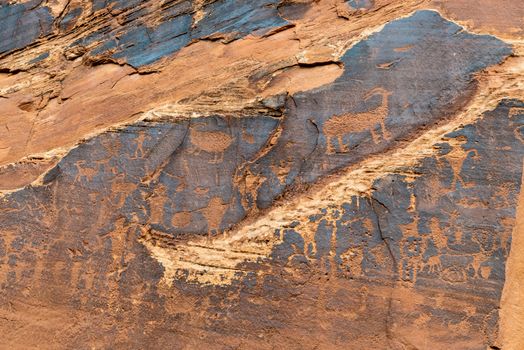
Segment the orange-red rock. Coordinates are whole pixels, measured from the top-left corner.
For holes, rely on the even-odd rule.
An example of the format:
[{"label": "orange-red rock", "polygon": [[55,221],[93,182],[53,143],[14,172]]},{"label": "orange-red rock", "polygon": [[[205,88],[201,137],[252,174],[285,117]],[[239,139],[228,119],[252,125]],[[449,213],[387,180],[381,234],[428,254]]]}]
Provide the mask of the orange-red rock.
[{"label": "orange-red rock", "polygon": [[121,0],[21,1],[0,2],[0,348],[13,349],[233,349],[522,349],[522,298],[522,189],[524,149],[524,6],[518,1],[319,0],[193,0]]}]

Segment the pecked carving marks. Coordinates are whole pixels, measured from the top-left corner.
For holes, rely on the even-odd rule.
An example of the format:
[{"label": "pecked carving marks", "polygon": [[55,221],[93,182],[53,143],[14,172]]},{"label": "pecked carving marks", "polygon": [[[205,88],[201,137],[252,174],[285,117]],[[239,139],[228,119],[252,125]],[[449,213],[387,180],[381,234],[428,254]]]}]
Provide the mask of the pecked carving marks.
[{"label": "pecked carving marks", "polygon": [[[455,118],[450,125],[467,124],[455,130],[429,135],[424,143],[416,143],[397,163],[383,157],[362,165],[317,192],[306,193],[298,208],[284,204],[255,222],[228,234],[217,234],[243,219],[256,206],[270,173],[274,174],[277,196],[290,184],[301,184],[390,146],[416,129],[441,117],[447,108],[454,113],[457,107],[447,97],[467,98],[472,73],[502,58],[508,49],[496,39],[465,34],[433,13],[422,12],[396,28],[394,24],[347,52],[345,75],[333,85],[289,97],[285,120],[262,115],[197,117],[170,122],[142,122],[95,137],[75,148],[38,183],[0,198],[0,321],[6,324],[4,337],[20,338],[19,325],[40,327],[40,333],[60,329],[65,348],[99,347],[120,348],[147,347],[238,347],[341,347],[353,344],[374,348],[437,347],[484,348],[491,345],[509,240],[522,157],[522,102],[505,100],[496,110],[476,119]],[[16,319],[43,307],[58,311],[58,325]],[[345,123],[344,117],[361,120],[361,125]],[[329,124],[338,119],[345,129],[339,130]],[[477,109],[492,105],[481,98]],[[442,64],[452,71],[444,80]],[[76,320],[72,327],[59,319]],[[422,34],[412,33],[414,24]],[[420,76],[407,76],[410,69]]]},{"label": "pecked carving marks", "polygon": [[[495,110],[487,112],[477,121],[459,128],[445,135],[441,142],[433,145],[437,150],[435,155],[425,157],[406,174],[383,174],[375,180],[369,196],[355,195],[347,198],[345,203],[334,202],[330,205],[325,204],[305,217],[299,215],[280,223],[276,233],[280,242],[274,245],[271,256],[273,263],[296,269],[305,264],[315,266],[333,278],[363,280],[380,285],[391,291],[393,300],[389,332],[393,339],[402,339],[419,349],[424,347],[423,340],[443,346],[452,339],[460,340],[465,348],[479,348],[495,344],[497,336],[498,309],[505,278],[505,264],[509,254],[518,196],[521,190],[522,164],[524,157],[524,144],[518,135],[524,125],[523,101],[505,100]],[[315,199],[314,195],[303,207],[314,208]],[[419,331],[413,334],[413,323],[418,325]],[[447,333],[445,338],[439,336],[441,331]],[[462,153],[455,152],[454,148],[460,148]]]},{"label": "pecked carving marks", "polygon": [[[354,163],[370,155],[394,146],[397,142],[455,113],[466,103],[475,87],[473,74],[484,68],[498,63],[511,53],[510,46],[493,37],[474,35],[466,32],[459,26],[442,18],[438,13],[431,11],[418,11],[412,16],[389,23],[381,31],[358,43],[346,52],[341,59],[345,66],[344,73],[331,84],[309,91],[295,94],[286,101],[286,109],[289,116],[284,122],[282,136],[273,149],[250,168],[251,173],[259,174],[263,180],[257,194],[257,205],[262,208],[268,208],[275,198],[291,185],[313,182],[321,176]],[[317,143],[316,130],[311,127],[312,122],[322,131]]]},{"label": "pecked carving marks", "polygon": [[258,154],[276,129],[279,119],[263,116],[240,118],[216,116],[195,118],[171,122],[140,122],[117,131],[103,134],[80,145],[63,158],[56,166],[43,177],[45,186],[73,187],[88,192],[91,196],[113,198],[116,207],[112,215],[125,217],[127,221],[149,225],[157,230],[171,234],[203,234],[220,232],[241,220],[253,205],[251,194],[241,178],[237,178],[237,173],[241,174],[246,163]]},{"label": "pecked carving marks", "polygon": [[[176,124],[168,131],[178,136],[164,137],[166,131],[159,132],[160,144],[167,142],[161,157],[155,155],[163,146],[151,151],[151,156],[144,149],[143,142],[138,140],[131,158],[139,162],[144,156],[149,173],[136,174],[131,188],[139,187],[148,201],[137,217],[151,217],[150,223],[154,229],[176,235],[185,233],[202,234],[221,232],[242,220],[249,210],[267,207],[290,186],[314,181],[320,176],[353,163],[366,156],[394,146],[397,141],[452,112],[468,97],[466,92],[472,83],[472,73],[497,62],[510,52],[506,44],[489,36],[477,36],[466,33],[458,26],[445,20],[434,11],[420,11],[409,17],[390,23],[380,32],[357,44],[343,56],[345,71],[333,84],[290,96],[286,105],[286,118],[282,120],[276,134],[277,120],[269,117],[241,118],[193,118],[189,127]],[[108,180],[107,165],[77,156],[78,150],[57,168],[63,173],[73,157],[78,157],[67,181],[82,186],[93,186],[93,182]],[[271,134],[270,146],[259,153]],[[135,178],[145,179],[145,186],[139,184]],[[384,69],[383,62],[395,62]],[[134,200],[122,198],[126,203]]]},{"label": "pecked carving marks", "polygon": [[[326,138],[326,146],[328,155],[338,152],[345,153],[349,152],[348,146],[344,143],[343,138],[352,134],[362,132],[370,132],[372,137],[373,142],[378,144],[380,141],[378,136],[375,131],[377,123],[381,129],[382,138],[387,141],[390,137],[385,125],[385,121],[389,113],[388,102],[388,98],[392,93],[379,87],[371,90],[365,95],[364,99],[367,100],[377,94],[382,98],[380,105],[369,111],[354,114],[350,113],[339,115],[335,115],[326,120],[323,127],[323,132]],[[334,137],[340,149],[337,151],[333,145]]]},{"label": "pecked carving marks", "polygon": [[[388,319],[388,337],[405,340],[421,348],[421,340],[441,346],[460,341],[463,348],[479,348],[492,342],[497,321],[496,307],[499,303],[521,175],[524,146],[518,136],[523,126],[522,101],[504,101],[493,111],[487,112],[478,120],[456,129],[428,148],[436,149],[412,167],[410,176],[392,171],[378,174],[369,197],[334,188],[337,193],[315,193],[296,212],[281,208],[282,218],[261,218],[260,227],[248,227],[238,236],[213,235],[212,239],[183,233],[212,231],[225,221],[216,219],[224,208],[233,212],[237,209],[218,193],[230,185],[221,179],[217,185],[215,176],[202,177],[204,169],[243,167],[236,162],[236,148],[256,159],[279,122],[271,117],[236,119],[209,117],[170,123],[139,123],[118,131],[101,135],[72,150],[49,175],[44,185],[27,188],[4,197],[0,205],[0,257],[3,292],[0,299],[16,300],[26,293],[45,303],[89,310],[99,306],[112,311],[105,316],[115,321],[124,313],[130,321],[167,320],[148,327],[176,333],[186,325],[183,320],[168,318],[174,312],[188,314],[168,303],[186,299],[206,303],[204,315],[213,311],[220,315],[212,324],[228,320],[219,327],[228,334],[235,334],[237,318],[259,331],[259,320],[289,315],[275,312],[284,305],[291,310],[320,306],[333,312],[319,313],[322,322],[337,323],[339,313],[353,322],[342,322],[331,342],[358,342],[362,334],[384,336],[384,319]],[[217,148],[197,150],[190,135],[193,127],[200,132],[229,134],[230,146],[218,148],[225,154],[221,163],[215,163]],[[236,293],[256,298],[241,302],[219,302]],[[206,218],[208,227],[191,227],[201,217]],[[104,329],[103,339],[111,339],[115,329]],[[311,316],[299,314],[292,318],[299,323]],[[195,161],[186,170],[179,167],[194,157]],[[179,211],[180,203],[196,207]],[[295,327],[283,319],[279,327]],[[331,197],[331,202],[317,200],[317,196]],[[254,320],[244,320],[240,315],[250,315]],[[196,200],[201,200],[209,209],[204,209]],[[206,300],[206,295],[222,296]]]},{"label": "pecked carving marks", "polygon": [[[359,279],[376,278],[380,283],[391,280],[410,286],[414,284],[423,289],[447,290],[452,283],[455,289],[467,294],[471,283],[476,286],[476,297],[491,298],[494,303],[498,302],[503,281],[504,262],[508,252],[513,219],[515,194],[519,191],[519,166],[524,150],[524,145],[516,134],[524,125],[523,114],[516,113],[524,103],[506,99],[493,111],[487,112],[465,126],[457,126],[422,148],[413,151],[430,155],[408,165],[403,163],[417,155],[401,154],[407,160],[391,163],[375,174],[370,169],[358,170],[348,173],[346,178],[298,201],[296,205],[286,205],[269,213],[257,221],[231,233],[211,240],[194,237],[175,248],[156,243],[153,238],[144,242],[153,255],[163,262],[166,256],[171,256],[170,262],[166,267],[169,278],[180,277],[185,281],[217,284],[232,283],[233,278],[239,279],[254,267],[248,263],[263,262],[262,267],[270,260],[279,265],[310,263],[328,271]],[[194,261],[207,261],[206,273],[178,257],[174,250],[183,252],[183,257],[192,256]],[[490,174],[491,170],[499,166],[498,159],[505,151],[512,155],[504,159],[504,169],[510,169],[508,174]],[[358,195],[359,177],[365,177],[369,184],[370,196]],[[197,249],[213,251],[211,256],[198,256]],[[228,269],[219,269],[222,261],[228,261]],[[488,190],[483,183],[488,181],[495,181]],[[487,130],[498,130],[496,135]]]},{"label": "pecked carving marks", "polygon": [[213,154],[221,159],[219,160],[215,158],[214,163],[219,163],[223,161],[223,155],[226,150],[230,147],[233,141],[232,137],[225,133],[220,131],[200,131],[193,127],[190,133],[191,142],[196,148],[197,152],[202,151]]},{"label": "pecked carving marks", "polygon": [[[38,252],[40,264],[52,264],[52,260],[63,262],[70,273],[76,269],[73,283],[87,283],[88,294],[95,288],[78,269],[90,270],[97,259],[104,261],[108,259],[106,250],[91,252],[87,246],[102,241],[111,246],[117,256],[129,254],[144,254],[144,248],[138,241],[151,232],[169,237],[171,242],[188,234],[199,235],[213,235],[240,221],[252,204],[244,183],[235,181],[237,172],[242,172],[242,167],[260,152],[276,128],[279,120],[272,117],[261,116],[241,118],[215,116],[179,120],[175,122],[140,122],[112,132],[105,133],[88,140],[69,152],[57,165],[44,176],[41,184],[4,195],[0,204],[0,231],[4,233],[14,231],[27,238],[24,242],[37,242],[42,239],[44,244]],[[2,284],[6,277],[13,293],[25,288],[27,280],[19,275],[26,272],[11,273],[1,259]],[[60,275],[50,271],[42,280],[46,283],[59,285]],[[188,249],[181,246],[179,258],[191,257],[194,251],[205,251],[205,247]],[[231,259],[236,261],[248,253],[230,251]],[[125,269],[119,261],[108,263],[107,268]],[[156,283],[157,277],[142,276],[147,283]],[[97,292],[104,294],[110,286],[98,286]],[[20,253],[19,260],[24,261],[31,256]],[[79,264],[77,256],[91,256]],[[67,290],[56,294],[66,298]],[[198,259],[191,265],[186,260],[186,265],[197,266]],[[143,255],[138,260],[145,262]],[[64,244],[70,248],[62,249]]]},{"label": "pecked carving marks", "polygon": [[[253,206],[251,195],[242,178],[237,178],[236,174],[243,174],[245,166],[264,146],[277,127],[279,120],[271,117],[260,116],[243,118],[207,117],[191,119],[191,126],[187,137],[177,152],[169,159],[157,181],[151,183],[149,190],[153,194],[148,202],[159,210],[159,216],[150,222],[155,229],[174,234],[190,233],[195,234],[217,233],[239,222]],[[171,218],[178,213],[184,213],[180,222]]]}]

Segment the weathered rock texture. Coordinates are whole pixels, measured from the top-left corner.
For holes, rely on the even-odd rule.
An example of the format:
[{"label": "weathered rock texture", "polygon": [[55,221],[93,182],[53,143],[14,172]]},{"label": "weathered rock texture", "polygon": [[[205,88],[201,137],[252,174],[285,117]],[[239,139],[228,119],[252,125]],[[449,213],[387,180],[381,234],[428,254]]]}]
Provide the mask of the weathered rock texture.
[{"label": "weathered rock texture", "polygon": [[0,2],[0,348],[11,349],[464,349],[524,349],[524,199],[521,187],[524,165],[524,6],[521,1],[341,0],[164,0],[24,0]]}]

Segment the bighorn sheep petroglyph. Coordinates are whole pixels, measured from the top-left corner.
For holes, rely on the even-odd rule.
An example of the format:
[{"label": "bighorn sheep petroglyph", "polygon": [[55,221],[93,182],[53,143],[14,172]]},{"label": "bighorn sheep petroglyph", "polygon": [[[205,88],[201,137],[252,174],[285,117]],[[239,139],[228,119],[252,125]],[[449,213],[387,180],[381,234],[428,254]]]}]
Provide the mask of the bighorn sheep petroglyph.
[{"label": "bighorn sheep petroglyph", "polygon": [[327,153],[336,153],[336,147],[332,145],[333,138],[336,138],[340,152],[349,152],[348,148],[343,141],[344,136],[355,132],[370,131],[374,144],[380,141],[375,129],[376,125],[380,125],[383,139],[387,140],[391,137],[385,126],[385,120],[389,112],[388,103],[388,98],[392,93],[383,88],[378,87],[369,91],[364,97],[366,101],[373,96],[378,95],[382,96],[381,104],[372,110],[360,113],[348,113],[340,115],[335,115],[326,121],[323,127],[323,131],[327,139]]}]

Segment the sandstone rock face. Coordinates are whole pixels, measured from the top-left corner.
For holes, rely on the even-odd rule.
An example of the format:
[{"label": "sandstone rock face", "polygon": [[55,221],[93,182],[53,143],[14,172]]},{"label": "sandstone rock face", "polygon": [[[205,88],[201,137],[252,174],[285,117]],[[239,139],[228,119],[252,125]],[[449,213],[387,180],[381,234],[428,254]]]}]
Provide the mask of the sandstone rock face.
[{"label": "sandstone rock face", "polygon": [[299,0],[134,0],[0,1],[0,349],[345,349],[523,349],[524,201],[521,186],[524,173],[524,4],[515,0],[495,1]]}]

